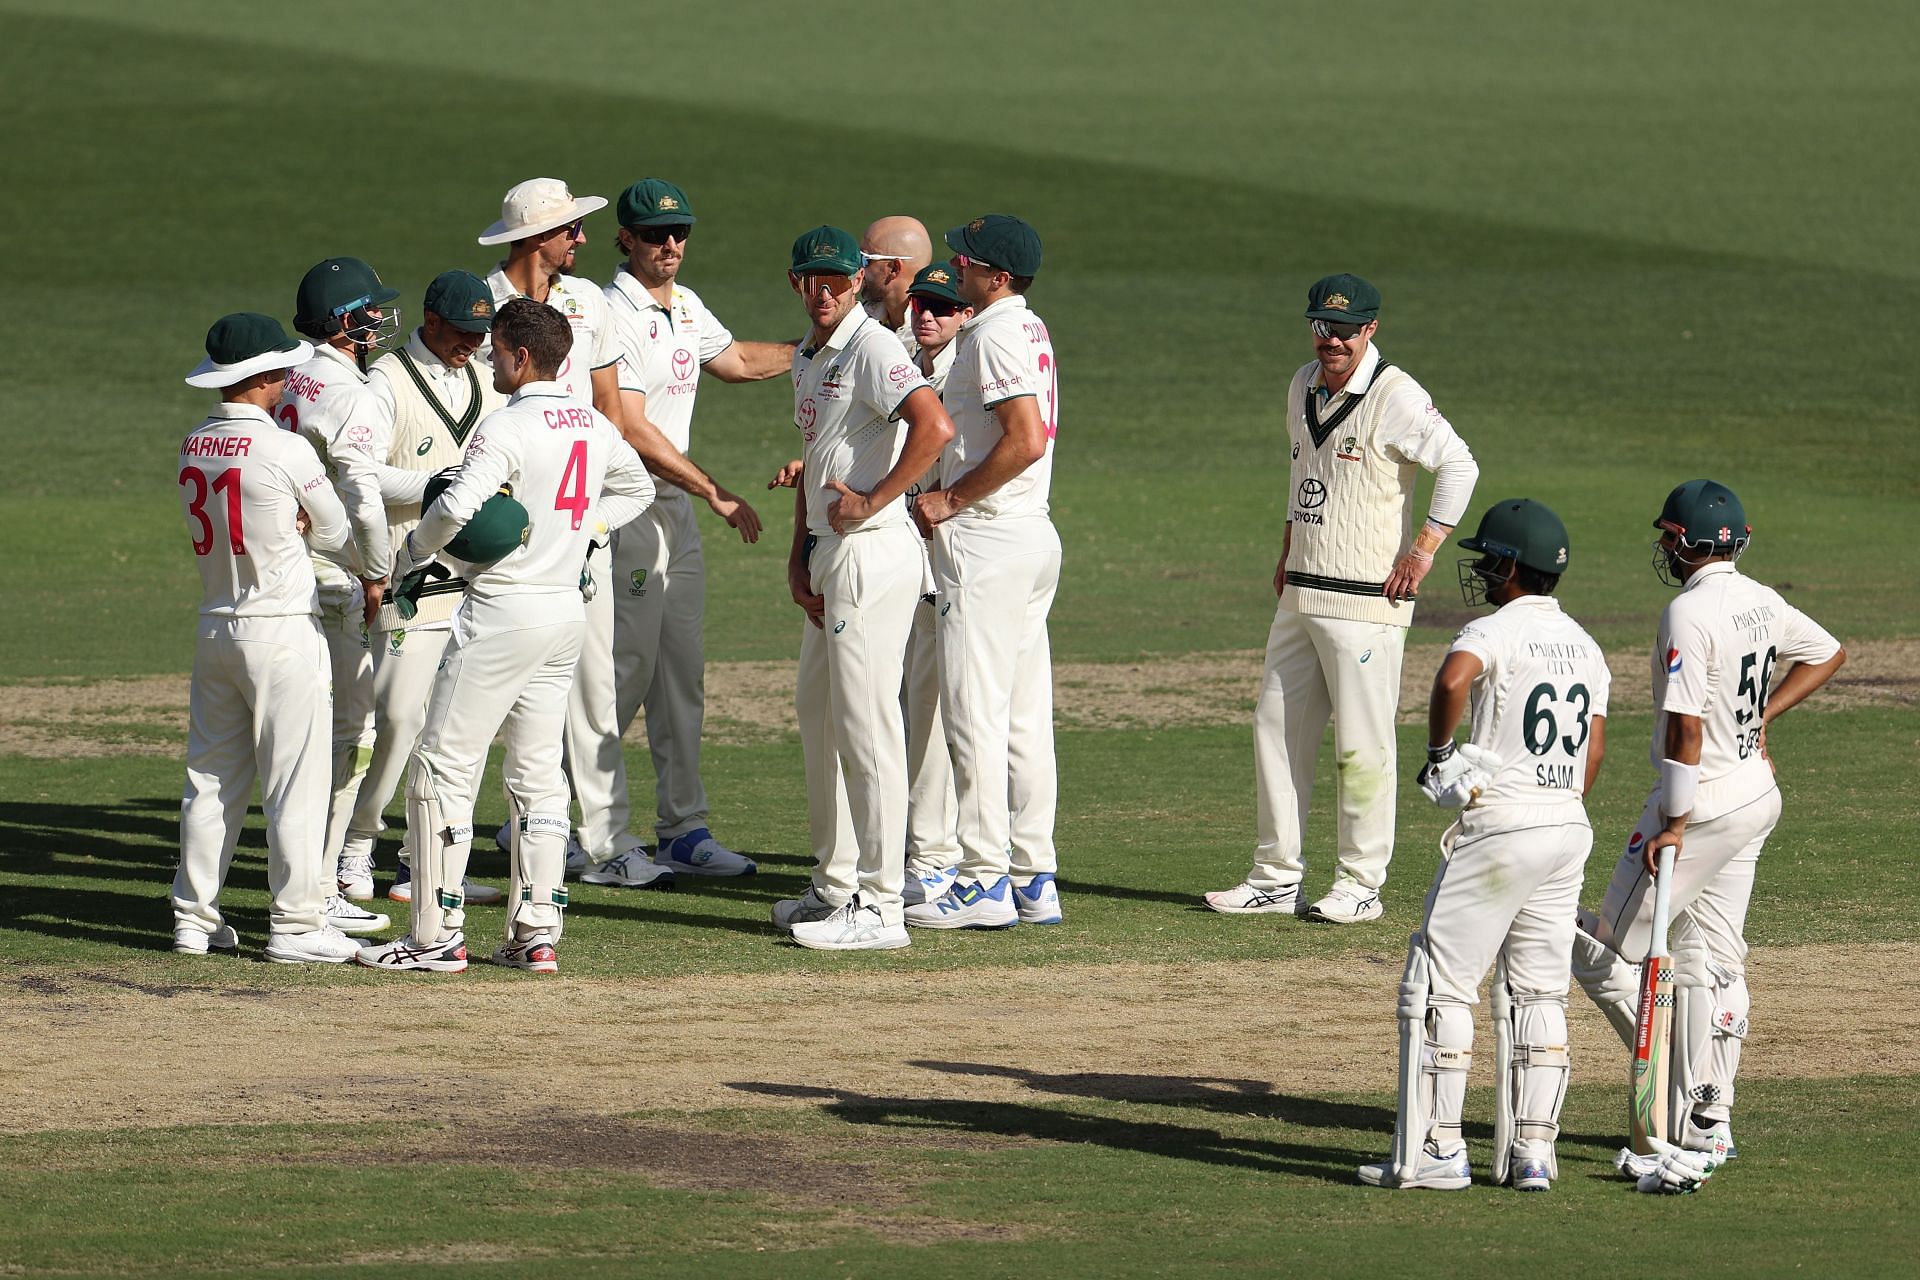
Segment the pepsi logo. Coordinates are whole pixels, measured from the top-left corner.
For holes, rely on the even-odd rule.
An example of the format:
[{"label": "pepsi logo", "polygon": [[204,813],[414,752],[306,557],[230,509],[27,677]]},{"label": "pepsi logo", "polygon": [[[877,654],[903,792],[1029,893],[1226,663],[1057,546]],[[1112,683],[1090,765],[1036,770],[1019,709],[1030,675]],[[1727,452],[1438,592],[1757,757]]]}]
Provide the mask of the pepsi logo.
[{"label": "pepsi logo", "polygon": [[1668,674],[1678,673],[1681,669],[1683,664],[1678,648],[1669,648],[1666,660]]}]

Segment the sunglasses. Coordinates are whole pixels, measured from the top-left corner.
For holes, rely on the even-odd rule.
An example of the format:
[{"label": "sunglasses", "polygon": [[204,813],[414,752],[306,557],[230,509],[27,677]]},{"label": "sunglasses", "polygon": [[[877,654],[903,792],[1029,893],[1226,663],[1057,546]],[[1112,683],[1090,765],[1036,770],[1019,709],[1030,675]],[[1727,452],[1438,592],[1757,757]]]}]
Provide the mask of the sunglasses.
[{"label": "sunglasses", "polygon": [[1337,338],[1343,341],[1349,341],[1363,332],[1366,328],[1366,324],[1339,323],[1316,319],[1311,322],[1311,330],[1315,337],[1323,339]]},{"label": "sunglasses", "polygon": [[822,272],[805,274],[798,277],[800,291],[809,297],[824,285],[828,293],[837,297],[849,291],[853,286],[853,277]]},{"label": "sunglasses", "polygon": [[963,270],[970,267],[975,267],[989,271],[996,272],[1001,269],[981,259],[963,254],[956,254],[952,260],[953,264]]},{"label": "sunglasses", "polygon": [[690,238],[692,227],[688,224],[671,224],[643,227],[633,230],[638,240],[651,245],[663,245],[670,239],[685,242]]},{"label": "sunglasses", "polygon": [[941,318],[955,315],[962,305],[940,298],[915,295],[911,299],[912,305],[922,313]]}]

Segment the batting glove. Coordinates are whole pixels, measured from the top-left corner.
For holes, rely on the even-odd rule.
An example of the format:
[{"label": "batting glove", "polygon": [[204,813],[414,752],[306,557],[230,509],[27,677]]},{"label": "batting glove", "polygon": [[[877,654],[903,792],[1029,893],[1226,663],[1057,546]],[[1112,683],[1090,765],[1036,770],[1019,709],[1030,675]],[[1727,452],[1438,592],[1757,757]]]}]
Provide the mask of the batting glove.
[{"label": "batting glove", "polygon": [[1621,1150],[1616,1159],[1616,1169],[1636,1181],[1636,1191],[1648,1194],[1691,1194],[1700,1189],[1718,1167],[1718,1163],[1710,1153],[1690,1151],[1658,1139],[1648,1139],[1655,1150],[1647,1155],[1637,1154],[1629,1148]]},{"label": "batting glove", "polygon": [[1498,756],[1470,743],[1457,746],[1450,742],[1441,747],[1428,749],[1428,761],[1417,777],[1417,784],[1433,803],[1443,808],[1458,809],[1466,807],[1477,792],[1490,785],[1499,764]]}]

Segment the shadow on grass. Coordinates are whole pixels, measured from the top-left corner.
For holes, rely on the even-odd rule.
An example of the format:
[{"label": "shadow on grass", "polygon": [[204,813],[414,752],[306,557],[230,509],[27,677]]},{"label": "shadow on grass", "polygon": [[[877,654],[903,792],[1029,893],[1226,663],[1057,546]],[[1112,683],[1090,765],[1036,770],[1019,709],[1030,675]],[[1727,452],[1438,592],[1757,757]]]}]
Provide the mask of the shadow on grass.
[{"label": "shadow on grass", "polygon": [[[950,1131],[1065,1144],[1083,1144],[1270,1173],[1283,1173],[1346,1185],[1354,1183],[1354,1166],[1379,1157],[1379,1151],[1361,1151],[1334,1144],[1234,1137],[1206,1127],[1092,1114],[1028,1104],[873,1096],[847,1091],[773,1082],[729,1082],[731,1088],[768,1096],[819,1100],[823,1112],[850,1124],[933,1131]],[[1301,1105],[1314,1105],[1310,1099],[1293,1099]]]}]

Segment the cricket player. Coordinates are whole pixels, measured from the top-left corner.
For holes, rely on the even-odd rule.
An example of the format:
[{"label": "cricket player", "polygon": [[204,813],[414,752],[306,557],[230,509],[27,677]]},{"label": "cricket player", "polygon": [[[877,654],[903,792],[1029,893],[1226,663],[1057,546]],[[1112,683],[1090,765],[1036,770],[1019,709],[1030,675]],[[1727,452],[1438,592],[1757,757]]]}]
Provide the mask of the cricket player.
[{"label": "cricket player", "polygon": [[796,704],[805,761],[811,834],[816,860],[811,887],[802,898],[775,903],[772,920],[802,946],[827,950],[893,949],[910,945],[902,914],[907,791],[906,742],[900,702],[904,657],[921,584],[919,540],[906,510],[905,492],[934,462],[954,430],[945,410],[898,340],[857,305],[863,276],[857,241],[843,229],[823,225],[803,233],[793,244],[789,277],[812,323],[808,339],[793,355],[794,419],[804,447],[788,576],[791,593],[806,615],[796,681]]},{"label": "cricket player", "polygon": [[[1446,536],[1466,511],[1479,472],[1471,452],[1417,381],[1385,359],[1375,344],[1381,295],[1371,283],[1350,274],[1323,277],[1308,290],[1307,313],[1316,357],[1295,373],[1286,398],[1291,458],[1283,549],[1273,580],[1279,603],[1269,635],[1255,725],[1257,847],[1252,870],[1240,885],[1204,895],[1209,908],[1229,914],[1283,913],[1331,923],[1358,923],[1381,918],[1381,891],[1393,850],[1397,767],[1394,723],[1405,639],[1418,589]],[[1330,892],[1308,907],[1303,893],[1304,837],[1318,752],[1329,717],[1333,720],[1338,779],[1337,868]],[[1416,477],[1421,467],[1436,474],[1427,519],[1416,534],[1412,520]]]},{"label": "cricket player", "polygon": [[1623,1038],[1632,1044],[1639,974],[1651,937],[1653,850],[1676,845],[1670,941],[1675,978],[1671,1080],[1679,1101],[1669,1108],[1675,1145],[1725,1161],[1735,1155],[1729,1120],[1741,1050],[1750,1025],[1744,926],[1759,856],[1781,813],[1781,798],[1766,750],[1767,726],[1829,680],[1846,659],[1835,638],[1769,587],[1742,575],[1735,566],[1752,533],[1739,499],[1723,484],[1699,478],[1672,489],[1656,522],[1655,568],[1664,582],[1681,590],[1663,612],[1652,657],[1652,695],[1657,714],[1650,748],[1658,779],[1617,864],[1599,912],[1582,913],[1574,950],[1574,974]]},{"label": "cricket player", "polygon": [[217,906],[257,777],[266,821],[270,929],[265,956],[280,963],[337,963],[353,958],[359,945],[328,923],[323,844],[331,773],[328,657],[311,554],[341,550],[349,536],[348,519],[319,458],[305,438],[278,429],[270,413],[279,408],[289,369],[304,366],[314,354],[308,343],[291,339],[272,317],[242,312],[219,319],[206,334],[206,358],[186,378],[187,385],[218,390],[222,402],[181,442],[176,479],[202,589],[191,691],[186,780],[181,809],[181,859],[171,890],[175,952],[237,951],[238,937]]},{"label": "cricket player", "polygon": [[[734,384],[783,377],[790,368],[795,344],[739,341],[678,277],[697,221],[686,193],[672,182],[650,177],[628,186],[617,199],[618,243],[626,259],[605,292],[627,439],[662,484],[653,505],[615,538],[609,585],[589,606],[589,619],[601,616],[608,642],[583,649],[582,670],[569,720],[569,768],[581,813],[578,843],[590,864],[580,878],[589,883],[631,887],[672,885],[675,873],[708,876],[751,875],[757,864],[723,845],[710,831],[708,797],[699,773],[704,718],[704,551],[692,501],[696,496],[749,543],[757,542],[763,525],[757,512],[688,458],[692,417],[703,373]],[[622,738],[642,705],[656,782],[655,858],[629,830],[630,810]],[[611,683],[615,702],[610,723],[593,714],[585,693],[602,682]]]},{"label": "cricket player", "polygon": [[598,527],[618,528],[652,501],[652,480],[611,421],[556,383],[574,336],[559,312],[530,300],[516,298],[499,307],[491,334],[494,386],[512,399],[480,424],[448,489],[433,503],[403,545],[402,569],[429,561],[471,534],[477,516],[509,492],[522,521],[521,542],[492,563],[468,567],[466,599],[455,615],[454,635],[433,686],[427,722],[408,772],[408,833],[414,884],[410,934],[394,943],[361,952],[359,962],[379,969],[457,972],[466,968],[462,885],[471,848],[473,806],[489,746],[504,721],[506,741],[503,777],[509,800],[511,873],[506,941],[492,956],[496,963],[533,972],[555,973],[566,893],[567,794],[560,763],[562,728],[584,625],[580,578],[589,540]]},{"label": "cricket player", "polygon": [[[384,354],[370,369],[369,386],[385,412],[372,417],[373,436],[366,449],[385,509],[390,546],[399,546],[417,525],[427,480],[436,472],[458,465],[479,421],[506,402],[473,356],[487,341],[495,313],[491,293],[484,280],[463,270],[437,275],[425,293],[422,323],[403,348]],[[376,735],[367,777],[362,781],[339,859],[337,876],[342,896],[362,900],[373,897],[372,858],[375,840],[384,827],[382,813],[399,784],[423,727],[434,676],[451,635],[453,615],[467,583],[452,577],[424,587],[411,618],[403,618],[398,602],[385,600],[370,629]],[[495,887],[469,882],[462,887],[468,904],[491,905],[503,897]],[[410,868],[402,861],[388,896],[397,901],[411,901]]]},{"label": "cricket player", "polygon": [[955,771],[961,863],[951,888],[906,912],[909,923],[918,927],[999,929],[1019,923],[1058,924],[1062,919],[1053,831],[1057,794],[1048,616],[1057,586],[1061,555],[1059,537],[1047,514],[1059,405],[1059,375],[1049,330],[1024,297],[1043,259],[1040,236],[1020,218],[993,213],[946,232],[955,294],[975,312],[960,328],[945,391],[956,434],[941,456],[937,486],[922,493],[915,510],[929,534],[936,587],[942,707]]},{"label": "cricket player", "polygon": [[[1359,1168],[1361,1182],[1389,1188],[1465,1189],[1471,1182],[1460,1122],[1473,1045],[1472,1010],[1487,970],[1494,969],[1493,1014],[1496,1029],[1494,1181],[1523,1191],[1548,1192],[1557,1171],[1554,1146],[1570,1068],[1566,1010],[1575,911],[1592,837],[1584,803],[1601,767],[1610,682],[1603,651],[1552,596],[1571,559],[1566,527],[1552,510],[1530,499],[1507,499],[1486,510],[1475,534],[1458,544],[1477,555],[1458,561],[1461,591],[1469,606],[1493,604],[1497,611],[1461,629],[1435,677],[1429,712],[1429,747],[1418,785],[1436,804],[1462,812],[1442,839],[1443,861],[1429,893],[1421,928],[1411,936],[1400,994],[1400,1096],[1391,1158]],[[1471,702],[1471,741],[1456,746],[1453,734]]]},{"label": "cricket player", "polygon": [[[277,415],[282,425],[305,436],[325,463],[349,515],[352,537],[344,551],[314,558],[333,683],[333,788],[323,850],[323,874],[331,879],[375,744],[373,676],[367,630],[383,599],[391,558],[386,519],[369,448],[384,410],[370,389],[367,360],[380,343],[398,331],[400,313],[390,305],[398,296],[364,260],[344,257],[325,260],[306,272],[297,291],[295,329],[313,343],[313,357],[289,374]],[[329,919],[345,932],[364,933],[385,927],[386,919],[334,894],[329,897]]]},{"label": "cricket player", "polygon": [[898,339],[911,350],[914,339],[914,321],[909,309],[910,286],[933,259],[929,232],[917,218],[895,214],[872,222],[861,237],[860,250],[864,276],[860,297],[867,314],[893,331]]},{"label": "cricket player", "polygon": [[[958,831],[958,805],[940,700],[940,672],[937,639],[937,593],[927,541],[921,542],[925,570],[907,653],[903,695],[908,731],[909,798],[904,901],[908,906],[922,905],[943,895],[956,882],[961,854]],[[959,329],[974,313],[956,291],[957,273],[946,263],[921,266],[909,284],[907,320],[912,332],[914,362],[935,392],[943,397],[956,352]],[[916,507],[920,493],[938,483],[938,464],[908,491],[909,509]],[[890,244],[876,234],[890,219],[870,226],[865,243]],[[863,252],[871,272],[873,254]]]}]

